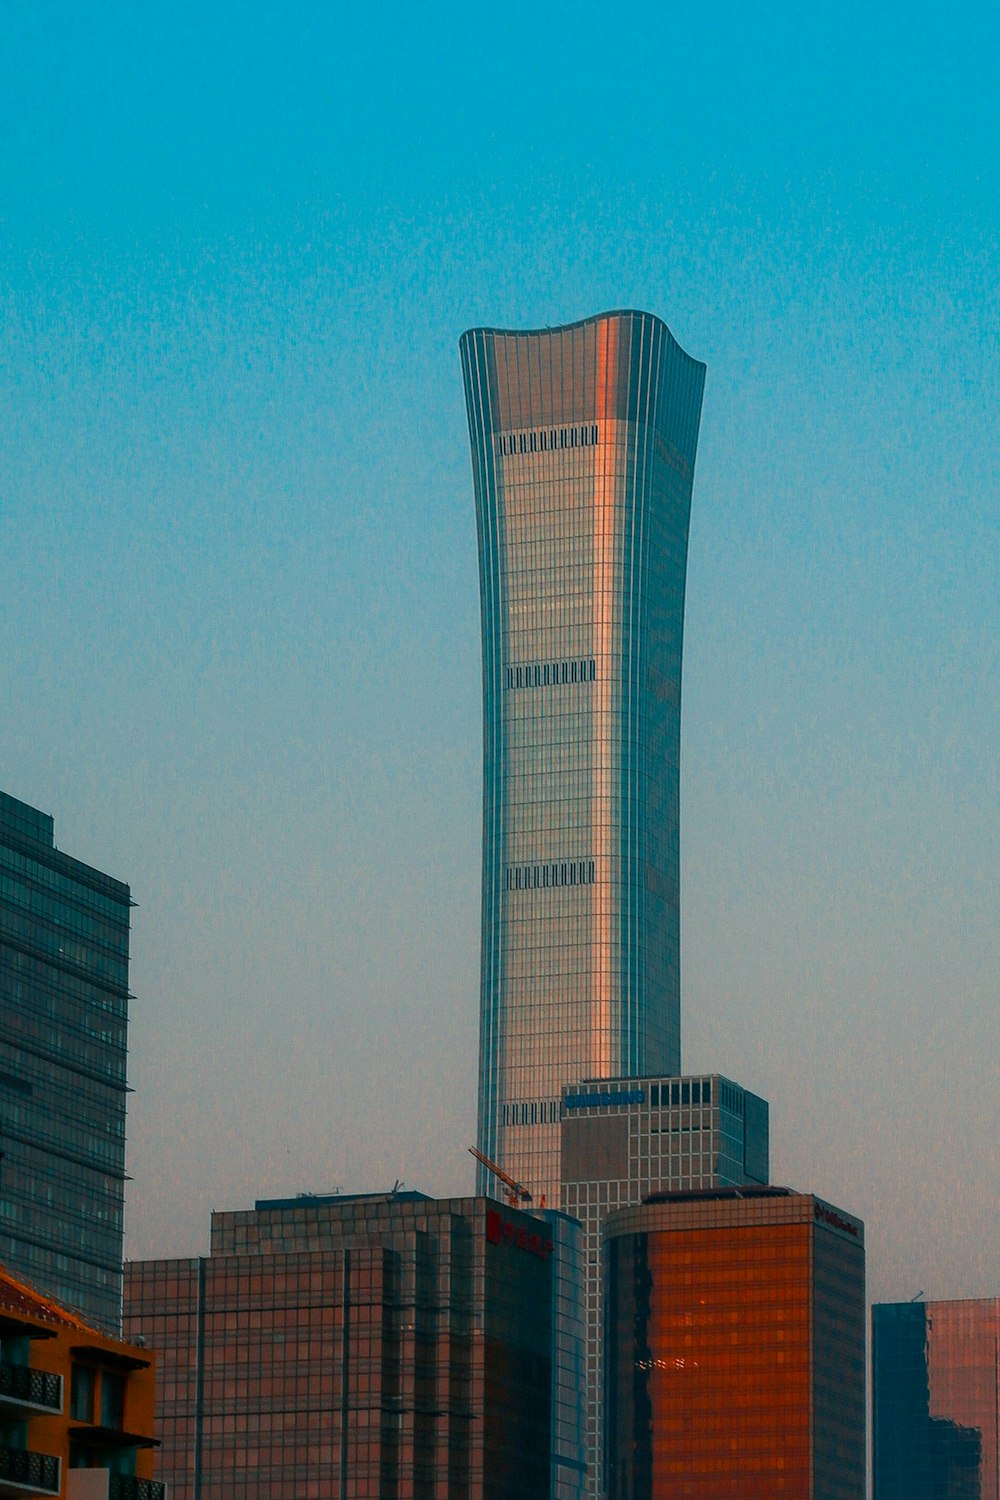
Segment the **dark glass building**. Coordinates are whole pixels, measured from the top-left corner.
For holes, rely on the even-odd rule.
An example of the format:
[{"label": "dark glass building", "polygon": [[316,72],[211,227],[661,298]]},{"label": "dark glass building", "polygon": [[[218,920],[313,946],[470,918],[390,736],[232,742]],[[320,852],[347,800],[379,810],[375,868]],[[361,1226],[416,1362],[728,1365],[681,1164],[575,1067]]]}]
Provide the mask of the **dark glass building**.
[{"label": "dark glass building", "polygon": [[483,641],[484,759],[479,1144],[484,1153],[550,1205],[559,1204],[560,1099],[578,1080],[680,1072],[679,959],[679,746],[682,638],[689,512],[705,367],[683,352],[663,323],[647,313],[626,311],[599,315],[565,327],[528,332],[477,329],[461,338],[478,525]]},{"label": "dark glass building", "polygon": [[159,1350],[158,1434],[162,1441],[159,1478],[169,1482],[171,1500],[292,1500],[382,1496],[459,1497],[463,1500],[541,1500],[578,1491],[583,1472],[579,1423],[573,1420],[570,1382],[580,1367],[569,1356],[572,1331],[562,1315],[576,1316],[576,1344],[580,1343],[578,1298],[569,1284],[578,1276],[578,1228],[565,1214],[530,1215],[485,1199],[432,1200],[417,1192],[260,1201],[253,1212],[214,1213],[208,1258],[130,1263],[126,1276],[126,1329]]},{"label": "dark glass building", "polygon": [[858,1500],[865,1492],[865,1302],[863,1224],[815,1197],[778,1188],[746,1188],[661,1196],[611,1215],[605,1223],[606,1346],[605,1351],[607,1493],[611,1500]]},{"label": "dark glass building", "polygon": [[587,1082],[563,1092],[561,1125],[562,1199],[565,1210],[584,1225],[584,1287],[586,1311],[586,1371],[588,1495],[603,1495],[603,1310],[601,1268],[602,1227],[610,1212],[640,1203],[649,1194],[767,1183],[769,1174],[769,1109],[764,1100],[719,1075],[675,1078],[636,1078]]},{"label": "dark glass building", "polygon": [[874,1305],[872,1315],[873,1500],[1000,1500],[1000,1465],[998,1459],[1000,1424],[1000,1298]]},{"label": "dark glass building", "polygon": [[121,1315],[130,895],[128,886],[55,849],[52,818],[0,792],[0,1151],[0,1262],[73,1307],[102,1328],[119,1331]]}]

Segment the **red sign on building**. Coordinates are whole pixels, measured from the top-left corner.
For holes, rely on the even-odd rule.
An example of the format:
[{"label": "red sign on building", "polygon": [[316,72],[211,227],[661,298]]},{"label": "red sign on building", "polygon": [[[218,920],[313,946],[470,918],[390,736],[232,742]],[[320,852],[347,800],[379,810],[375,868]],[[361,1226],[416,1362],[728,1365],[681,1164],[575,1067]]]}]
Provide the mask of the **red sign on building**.
[{"label": "red sign on building", "polygon": [[543,1259],[549,1257],[553,1251],[553,1242],[548,1236],[536,1231],[529,1230],[526,1225],[519,1225],[506,1219],[496,1210],[487,1210],[486,1223],[486,1238],[489,1243],[507,1245],[535,1255]]}]

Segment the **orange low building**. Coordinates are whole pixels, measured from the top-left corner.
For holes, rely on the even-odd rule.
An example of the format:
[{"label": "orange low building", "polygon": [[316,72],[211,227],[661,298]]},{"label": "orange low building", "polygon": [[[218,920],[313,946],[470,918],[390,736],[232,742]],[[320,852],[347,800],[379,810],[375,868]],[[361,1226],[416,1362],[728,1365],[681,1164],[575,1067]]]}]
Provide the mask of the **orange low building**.
[{"label": "orange low building", "polygon": [[95,1330],[71,1312],[0,1269],[0,1497],[57,1497],[61,1500],[165,1500],[166,1486],[152,1479],[155,1374],[153,1353]]}]

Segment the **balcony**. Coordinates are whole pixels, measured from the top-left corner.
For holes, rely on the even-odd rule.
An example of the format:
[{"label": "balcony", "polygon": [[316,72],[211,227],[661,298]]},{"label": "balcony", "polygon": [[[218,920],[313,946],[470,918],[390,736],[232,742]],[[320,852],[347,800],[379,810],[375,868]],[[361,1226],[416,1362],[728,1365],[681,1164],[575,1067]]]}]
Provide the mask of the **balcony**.
[{"label": "balcony", "polygon": [[60,1496],[60,1459],[56,1457],[26,1450],[0,1447],[0,1496],[8,1497],[23,1496]]},{"label": "balcony", "polygon": [[5,1415],[58,1414],[62,1412],[63,1398],[63,1376],[34,1369],[26,1365],[0,1363],[0,1409]]},{"label": "balcony", "polygon": [[165,1500],[166,1488],[162,1482],[117,1474],[109,1474],[108,1500]]},{"label": "balcony", "polygon": [[106,1469],[70,1469],[68,1473],[67,1500],[166,1500],[166,1487],[162,1482],[111,1472]]}]

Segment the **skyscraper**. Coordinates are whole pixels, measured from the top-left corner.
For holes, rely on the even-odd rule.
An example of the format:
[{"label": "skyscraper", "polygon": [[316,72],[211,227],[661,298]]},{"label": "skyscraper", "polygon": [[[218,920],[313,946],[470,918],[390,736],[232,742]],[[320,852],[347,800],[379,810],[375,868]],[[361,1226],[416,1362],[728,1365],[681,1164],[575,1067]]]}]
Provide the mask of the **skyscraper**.
[{"label": "skyscraper", "polygon": [[52,817],[0,792],[0,1151],[0,1262],[85,1314],[88,1320],[117,1332],[121,1315],[130,892],[128,886],[55,849]]},{"label": "skyscraper", "polygon": [[559,1201],[560,1097],[582,1079],[679,1073],[679,743],[682,639],[688,520],[705,367],[684,353],[662,322],[647,313],[623,311],[600,315],[566,327],[530,332],[473,330],[461,339],[478,523],[483,638],[484,760],[479,1139],[481,1150],[552,1205]]},{"label": "skyscraper", "polygon": [[979,1299],[874,1305],[872,1319],[873,1500],[1000,1500],[1000,1297]]}]

